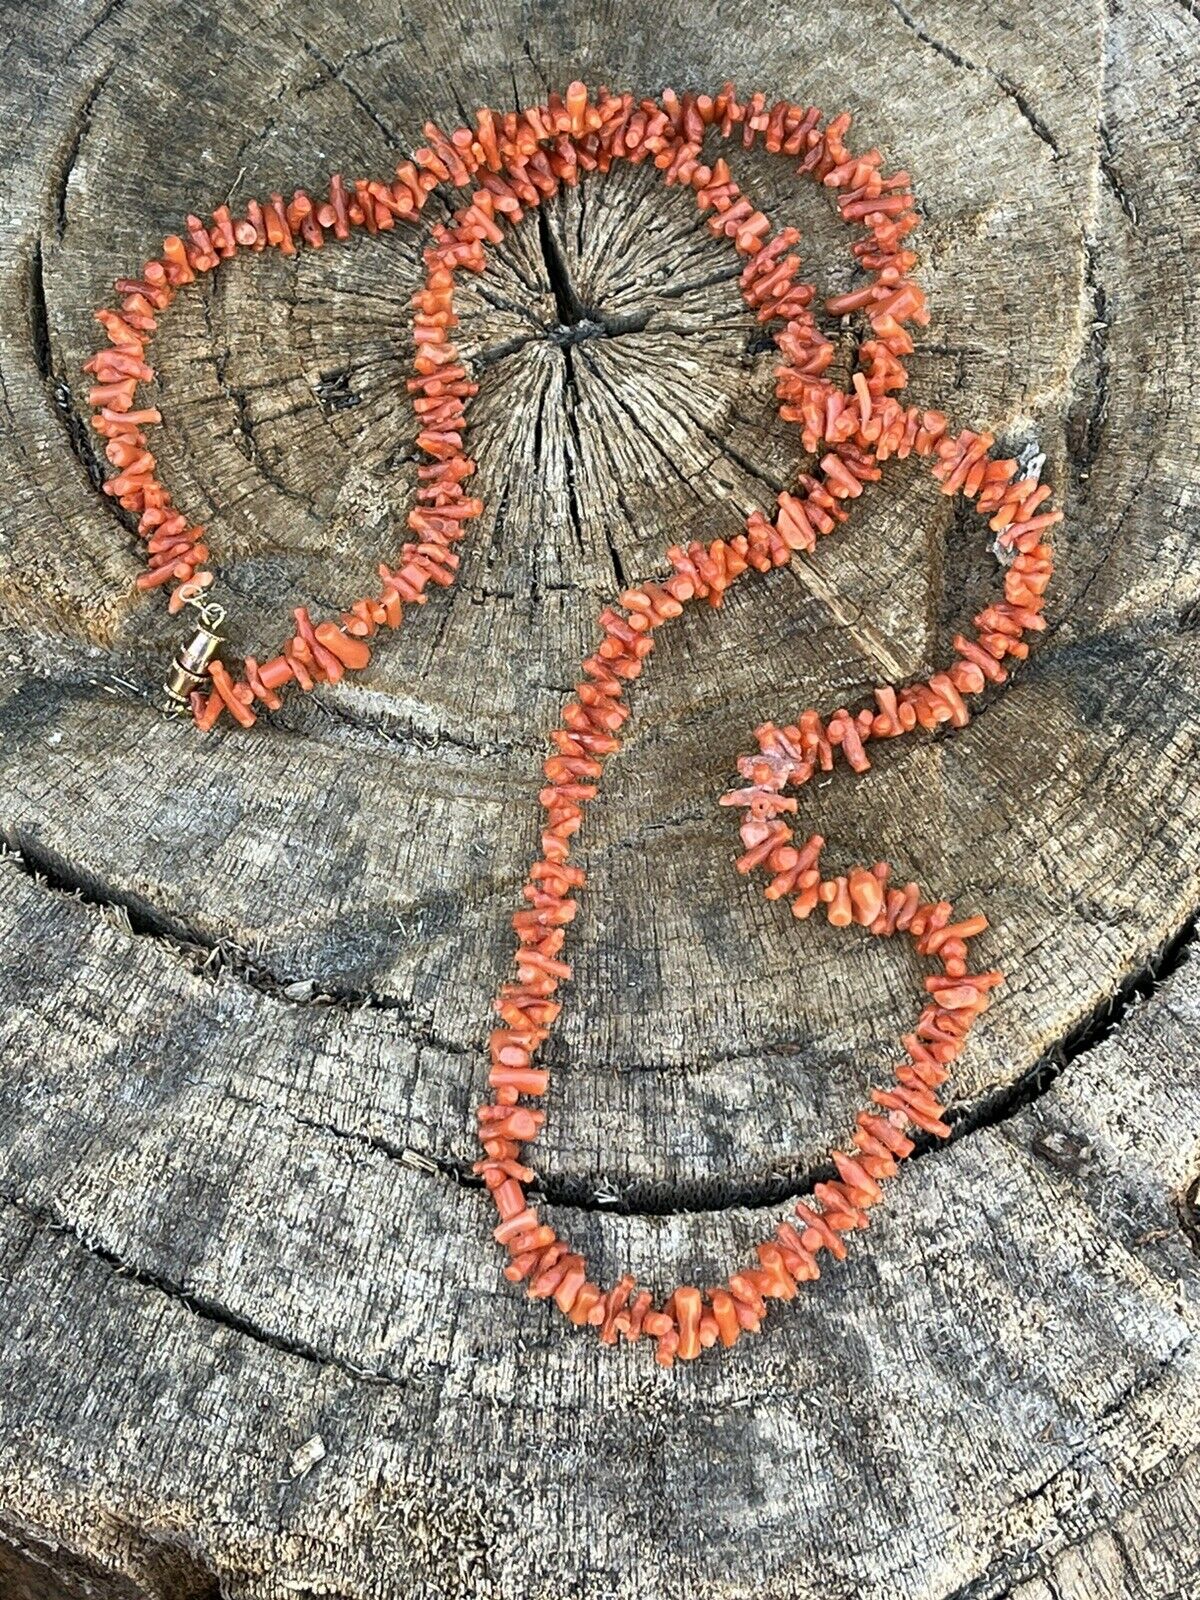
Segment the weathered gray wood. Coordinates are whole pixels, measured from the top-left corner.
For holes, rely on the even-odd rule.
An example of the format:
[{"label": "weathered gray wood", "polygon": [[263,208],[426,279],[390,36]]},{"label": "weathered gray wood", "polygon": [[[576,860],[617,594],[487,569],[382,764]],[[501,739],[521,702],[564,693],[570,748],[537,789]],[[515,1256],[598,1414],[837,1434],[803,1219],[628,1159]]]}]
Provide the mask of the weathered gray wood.
[{"label": "weathered gray wood", "polygon": [[[1166,1596],[1200,1589],[1200,1547],[1186,1511],[1197,1477],[1196,1253],[1186,1197],[1200,1170],[1200,984],[1189,964],[1046,1087],[1032,1071],[1137,975],[1197,908],[1196,259],[1190,236],[1200,28],[1177,0],[1127,10],[875,4],[768,16],[744,3],[650,19],[641,7],[322,6],[168,7],[114,0],[22,15],[8,32],[0,125],[0,452],[7,492],[0,528],[0,832],[19,856],[0,866],[0,1587],[32,1596],[550,1596]],[[986,952],[1012,976],[956,1078],[962,1137],[915,1163],[863,1249],[729,1359],[663,1375],[641,1349],[614,1354],[577,1339],[499,1282],[480,1195],[463,1186],[490,997],[509,957],[507,922],[534,838],[539,758],[600,604],[684,531],[726,531],[795,471],[794,435],[773,418],[770,354],[737,299],[730,258],[648,171],[594,180],[518,230],[464,299],[463,347],[482,375],[476,457],[491,510],[467,546],[460,582],[378,651],[365,682],[323,691],[243,736],[198,741],[152,704],[176,632],[133,592],[131,540],[96,487],[80,404],[92,306],[188,209],[342,171],[386,172],[428,117],[534,97],[574,76],[650,90],[737,80],[856,111],[860,133],[915,173],[933,323],[913,363],[913,392],[1019,446],[1038,440],[1067,509],[1050,631],[1029,663],[962,734],[885,751],[867,778],[816,788],[804,811],[845,855],[880,854],[994,921]],[[757,720],[857,700],[876,682],[935,662],[996,575],[979,531],[902,465],[810,566],[752,584],[664,639],[589,827],[589,876],[540,1172],[554,1209],[611,1272],[629,1264],[656,1285],[727,1271],[774,1202],[802,1190],[916,1003],[916,971],[899,952],[791,922],[733,874],[730,818],[713,804]],[[402,359],[418,245],[402,232],[286,262],[239,263],[173,308],[156,345],[170,483],[210,527],[245,640],[270,641],[284,603],[337,601],[397,543],[415,471]],[[765,157],[737,163],[771,215],[801,224],[823,287],[851,282],[845,240],[818,197]],[[562,331],[565,293],[596,326]]]},{"label": "weathered gray wood", "polygon": [[[1200,1411],[1195,1335],[1196,1260],[1178,1223],[1200,1133],[1199,987],[1194,962],[1027,1109],[916,1164],[871,1252],[861,1252],[739,1358],[668,1374],[564,1336],[543,1308],[533,1312],[479,1267],[480,1199],[408,1168],[366,1132],[296,1118],[260,1079],[256,1049],[221,1069],[91,1044],[92,1059],[128,1062],[123,1098],[66,1057],[9,1044],[13,1098],[38,1105],[11,1152],[3,1268],[13,1304],[0,1387],[32,1436],[9,1444],[6,1529],[45,1530],[154,1586],[150,1560],[183,1546],[237,1594],[498,1594],[566,1591],[837,1595],[999,1593],[1016,1579],[1057,1569],[1062,1550],[1115,1526],[1151,1491],[1167,1498],[1173,1463],[1194,1447]],[[700,1267],[748,1243],[760,1214],[735,1208],[662,1217],[559,1214],[577,1237],[659,1279],[682,1259]],[[144,946],[103,913],[22,881],[12,896],[40,944],[69,947],[93,1001],[127,985]],[[1151,1572],[1194,1573],[1195,1540],[1164,1516],[1141,1535],[1149,1595]],[[294,1458],[316,1436],[327,1454],[301,1479]],[[242,991],[226,983],[235,1030]]]}]

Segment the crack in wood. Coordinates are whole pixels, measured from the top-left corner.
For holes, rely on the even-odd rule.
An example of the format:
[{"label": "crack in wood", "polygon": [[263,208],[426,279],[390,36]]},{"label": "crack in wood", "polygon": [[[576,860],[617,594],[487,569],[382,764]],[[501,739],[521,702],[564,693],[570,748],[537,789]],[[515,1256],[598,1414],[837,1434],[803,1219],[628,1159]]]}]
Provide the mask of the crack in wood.
[{"label": "crack in wood", "polygon": [[[58,859],[5,828],[6,858],[14,867],[52,891],[102,910],[119,912],[132,935],[157,940],[188,961],[193,973],[213,980],[225,973],[280,1002],[297,1005],[316,1003],[348,1009],[373,1009],[400,1016],[410,1042],[458,1056],[474,1055],[478,1049],[436,1034],[402,1001],[279,976],[226,941],[211,938],[137,898],[97,887],[87,875],[71,873]],[[1194,913],[1145,965],[1010,1084],[950,1110],[947,1118],[953,1129],[948,1146],[969,1135],[1002,1124],[1044,1095],[1069,1066],[1116,1032],[1134,1005],[1147,999],[1182,965],[1196,941],[1199,911]],[[709,1180],[689,1185],[635,1184],[621,1192],[610,1183],[541,1175],[538,1188],[546,1203],[626,1215],[661,1215],[770,1207],[810,1193],[814,1183],[829,1178],[833,1170],[824,1164],[801,1174],[781,1174],[744,1183],[722,1185]],[[372,1136],[313,1122],[337,1137],[351,1138],[396,1160],[414,1154],[430,1162],[457,1185],[475,1186],[467,1160],[448,1152],[420,1151]],[[914,1161],[942,1146],[927,1136],[918,1136]]]},{"label": "crack in wood", "polygon": [[575,325],[592,322],[592,314],[582,301],[569,275],[564,258],[551,229],[545,203],[535,208],[539,244],[545,264],[560,326],[564,333]]},{"label": "crack in wood", "polygon": [[107,0],[94,19],[68,49],[62,63],[63,68],[96,33],[124,4],[126,0]]},{"label": "crack in wood", "polygon": [[993,81],[1013,103],[1023,119],[1037,138],[1051,150],[1053,159],[1058,159],[1062,152],[1051,131],[1036,113],[1023,93],[1007,76],[988,66],[979,64],[968,58],[924,30],[901,0],[889,0],[890,5],[907,28],[920,40],[959,69],[982,73]]},{"label": "crack in wood", "polygon": [[682,469],[671,450],[646,427],[629,400],[622,394],[619,386],[608,382],[605,374],[585,348],[580,348],[579,355],[591,374],[624,414],[632,425],[632,435],[645,441],[680,483],[695,493],[693,482]]},{"label": "crack in wood", "polygon": [[276,972],[258,955],[252,955],[231,940],[214,936],[152,905],[145,898],[100,885],[91,875],[78,871],[15,829],[0,827],[0,859],[48,890],[114,916],[132,936],[157,942],[183,961],[195,976],[214,982],[226,977],[280,1003],[293,1006],[315,1005],[343,1010],[374,1010],[397,1017],[409,1042],[460,1057],[476,1053],[474,1047],[435,1033],[414,1011],[411,1005],[400,999]]},{"label": "crack in wood", "polygon": [[[214,320],[214,311],[222,304],[227,280],[210,278],[203,283],[199,299],[211,353],[212,367],[218,386],[232,409],[234,425],[232,437],[235,447],[277,493],[311,513],[313,508],[308,498],[290,485],[265,459],[259,446],[248,404],[250,390],[235,383],[228,372],[233,350],[229,338],[219,336]],[[274,385],[257,385],[256,390],[270,389]]]},{"label": "crack in wood", "polygon": [[[535,59],[530,41],[527,37],[522,40],[522,49],[525,57],[542,87],[542,93],[547,94],[551,91],[546,75]],[[518,91],[517,105],[524,103]],[[514,88],[516,88],[516,79],[514,70]]]},{"label": "crack in wood", "polygon": [[1098,278],[1097,248],[1091,240],[1084,239],[1084,288],[1091,306],[1092,320],[1076,372],[1086,362],[1094,374],[1089,405],[1081,426],[1071,430],[1078,436],[1069,442],[1070,457],[1080,480],[1086,481],[1100,452],[1103,436],[1103,427],[1109,404],[1111,379],[1111,361],[1108,339],[1110,322],[1107,291]]},{"label": "crack in wood", "polygon": [[[326,416],[361,406],[362,398],[352,387],[353,370],[346,368],[320,373],[314,392]],[[387,470],[394,471],[399,464],[394,455],[385,465]],[[308,407],[299,405],[289,415],[297,415]],[[275,414],[274,421],[284,420],[286,415]]]},{"label": "crack in wood", "polygon": [[[586,548],[583,510],[580,504],[577,486],[578,464],[586,457],[577,417],[582,398],[578,386],[572,347],[583,338],[600,337],[645,326],[649,317],[627,319],[628,327],[614,328],[599,314],[585,306],[572,281],[543,204],[537,208],[538,237],[559,320],[558,327],[549,332],[561,351],[565,374],[565,416],[574,446],[574,460],[567,459],[565,474],[568,510],[578,549]],[[601,526],[612,564],[618,590],[626,588],[625,568],[607,522],[602,519]],[[546,397],[543,390],[535,423],[534,458],[540,460],[542,452],[542,406]]]},{"label": "crack in wood", "polygon": [[802,458],[796,462],[793,472],[783,479],[770,475],[766,467],[757,465],[731,444],[729,437],[719,437],[703,417],[686,405],[685,399],[681,406],[689,418],[714,446],[718,453],[714,460],[722,458],[728,459],[750,478],[760,484],[774,497],[784,492],[794,481],[799,472],[807,469],[808,463]]},{"label": "crack in wood", "polygon": [[539,326],[532,332],[514,334],[508,338],[487,346],[471,355],[470,362],[476,370],[483,370],[533,344],[548,342],[563,350],[600,339],[612,342],[627,334],[649,332],[655,335],[665,334],[682,339],[704,340],[711,336],[712,326],[686,326],[680,323],[660,320],[654,307],[642,310],[607,314],[598,312],[569,327],[557,324],[546,327]]},{"label": "crack in wood", "polygon": [[[96,1261],[140,1287],[161,1294],[200,1319],[247,1338],[256,1344],[368,1384],[409,1387],[408,1381],[378,1368],[368,1368],[291,1336],[285,1336],[162,1273],[137,1266],[89,1236],[47,1204],[30,1202],[10,1185],[0,1183],[0,1199],[33,1225],[67,1236]],[[953,1131],[949,1141],[919,1140],[912,1162],[926,1157],[935,1149],[948,1148],[966,1135],[1007,1122],[1015,1113],[1043,1096],[1068,1065],[1114,1033],[1137,997],[1147,998],[1182,964],[1196,939],[1197,917],[1195,913],[1152,963],[1071,1036],[1054,1058],[1045,1057],[1016,1084],[966,1114],[952,1115]],[[834,1176],[832,1167],[823,1166],[805,1175],[802,1186],[764,1200],[732,1197],[719,1206],[631,1207],[613,1193],[582,1198],[571,1193],[568,1186],[540,1180],[531,1191],[544,1204],[633,1216],[773,1206],[810,1192],[814,1183]],[[439,1176],[461,1187],[477,1188],[480,1182],[458,1158],[430,1155],[373,1135],[367,1135],[235,1094],[231,1098],[265,1110],[282,1111],[298,1124],[360,1145],[416,1171]],[[1192,1342],[1190,1333],[1092,1418],[1092,1434],[1156,1381]],[[1040,1485],[1021,1494],[1013,1504],[1031,1503],[1072,1465],[1068,1461]],[[951,1600],[982,1594],[985,1575],[956,1590]],[[1195,1248],[1194,1226],[1183,1213],[1180,1224]],[[1187,1203],[1194,1205],[1200,1177],[1189,1189]]]},{"label": "crack in wood", "polygon": [[1123,212],[1135,230],[1138,225],[1138,212],[1136,202],[1128,191],[1116,162],[1114,145],[1111,132],[1102,120],[1098,126],[1099,154],[1099,165],[1101,173]]},{"label": "crack in wood", "polygon": [[[31,253],[27,288],[29,307],[30,340],[36,368],[40,377],[50,388],[54,409],[65,431],[70,448],[82,467],[93,490],[100,494],[105,472],[92,441],[91,429],[75,407],[70,384],[55,370],[44,281],[43,243],[40,236],[35,239]],[[135,520],[104,496],[104,503],[112,508],[129,532],[136,526]]]},{"label": "crack in wood", "polygon": [[473,1163],[450,1154],[429,1151],[375,1134],[306,1115],[276,1101],[265,1100],[239,1093],[226,1085],[222,1091],[224,1099],[249,1109],[284,1117],[295,1125],[326,1136],[337,1142],[367,1150],[414,1172],[432,1176],[440,1174],[461,1188],[479,1189],[483,1187],[482,1180],[471,1171]]},{"label": "crack in wood", "polygon": [[1179,1200],[1179,1208],[1181,1224],[1192,1250],[1200,1256],[1200,1174],[1185,1189]]},{"label": "crack in wood", "polygon": [[[953,1128],[949,1140],[937,1140],[928,1135],[918,1135],[912,1161],[923,1159],[976,1133],[1000,1127],[1046,1094],[1070,1066],[1116,1033],[1134,1006],[1147,1000],[1183,964],[1196,941],[1199,912],[1195,912],[1149,961],[1009,1085],[949,1109],[947,1119]],[[610,1184],[592,1185],[581,1180],[538,1176],[539,1191],[547,1203],[584,1211],[603,1211],[618,1215],[657,1216],[771,1208],[811,1193],[814,1183],[837,1176],[830,1163],[822,1163],[804,1172],[724,1187],[718,1200],[714,1201],[712,1180],[685,1190],[652,1184],[632,1185],[622,1193]]]},{"label": "crack in wood", "polygon": [[54,374],[49,329],[48,308],[45,293],[43,251],[41,236],[35,239],[31,254],[28,287],[30,310],[31,343],[37,371],[44,382],[52,381]]},{"label": "crack in wood", "polygon": [[95,105],[111,77],[115,67],[115,61],[91,84],[68,125],[64,153],[51,187],[56,236],[61,243],[67,227],[67,191],[72,173],[78,162],[83,140],[90,127]]},{"label": "crack in wood", "polygon": [[365,1367],[295,1337],[275,1332],[210,1296],[190,1290],[168,1275],[132,1264],[115,1251],[91,1237],[49,1205],[28,1200],[7,1183],[0,1183],[0,1202],[6,1204],[32,1226],[70,1238],[86,1255],[122,1278],[177,1304],[199,1319],[244,1337],[257,1345],[323,1369],[334,1369],[359,1383],[410,1389],[410,1381],[376,1368]]},{"label": "crack in wood", "polygon": [[[1114,1397],[1090,1419],[1083,1434],[1066,1455],[1042,1481],[1016,1495],[1008,1504],[992,1512],[996,1519],[1035,1508],[1053,1486],[1077,1473],[1081,1462],[1095,1452],[1097,1437],[1104,1432],[1106,1424],[1132,1406],[1164,1378],[1193,1347],[1194,1335],[1189,1332],[1124,1385]],[[1062,1518],[1050,1503],[1052,1525],[1044,1530],[1036,1545],[1022,1550],[1006,1550],[1000,1567],[991,1567],[968,1582],[951,1590],[941,1600],[1012,1600],[1015,1587],[1034,1579],[1040,1580],[1055,1600],[1074,1600],[1081,1592],[1073,1588],[1070,1594],[1061,1591],[1044,1565],[1045,1555],[1057,1553],[1062,1545]],[[1139,1584],[1125,1591],[1131,1596],[1150,1596]],[[1117,1530],[1109,1526],[1105,1531],[1112,1538]]]},{"label": "crack in wood", "polygon": [[[150,1600],[145,1590],[135,1593],[123,1585],[117,1592],[110,1585],[111,1573],[105,1565],[47,1535],[19,1519],[15,1526],[9,1515],[0,1520],[0,1592],[9,1600],[122,1600]],[[148,1544],[154,1548],[154,1571],[162,1586],[156,1594],[176,1600],[223,1600],[222,1590],[212,1568],[193,1548],[185,1549],[161,1532],[138,1529],[131,1536],[141,1549]]]},{"label": "crack in wood", "polygon": [[666,299],[681,298],[709,287],[739,279],[743,269],[737,264],[726,268],[716,269],[700,278],[679,284],[669,284],[659,288],[655,291],[660,298]]},{"label": "crack in wood", "polygon": [[[465,732],[453,732],[441,726],[428,730],[422,729],[414,720],[394,711],[368,715],[351,702],[314,694],[292,713],[298,717],[303,715],[303,706],[310,706],[323,717],[355,733],[366,735],[379,745],[407,752],[434,752],[445,746],[472,758],[505,756],[517,753],[541,756],[545,750],[542,742],[476,738]],[[432,655],[452,615],[452,603],[438,606],[438,626],[429,646]],[[459,590],[460,594],[474,600],[476,591]],[[562,592],[576,592],[570,586],[562,586]]]},{"label": "crack in wood", "polygon": [[571,347],[588,339],[617,337],[623,334],[645,331],[651,320],[654,308],[610,313],[584,302],[572,279],[563,254],[550,223],[545,203],[536,210],[538,238],[558,318],[557,324],[545,331],[545,335],[568,354]]},{"label": "crack in wood", "polygon": [[[405,149],[405,142],[399,135],[379,114],[375,108],[353,84],[342,76],[342,65],[333,63],[308,39],[304,37],[301,41],[304,50],[319,66],[326,80],[337,84],[352,102],[373,124],[384,135],[390,149]],[[302,85],[295,91],[298,95],[304,93],[306,86]],[[311,90],[317,86],[313,84],[306,87]]]}]

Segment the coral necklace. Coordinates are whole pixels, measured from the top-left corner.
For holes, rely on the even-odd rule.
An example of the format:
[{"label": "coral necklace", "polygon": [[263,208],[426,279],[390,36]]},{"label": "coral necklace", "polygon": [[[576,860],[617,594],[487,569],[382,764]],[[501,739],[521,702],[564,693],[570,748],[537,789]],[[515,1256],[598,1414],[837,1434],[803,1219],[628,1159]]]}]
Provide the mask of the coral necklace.
[{"label": "coral necklace", "polygon": [[[988,926],[982,914],[956,922],[947,900],[927,901],[916,884],[892,887],[886,862],[821,876],[822,837],[796,843],[786,819],[798,803],[784,794],[841,759],[861,773],[869,741],[968,721],[967,698],[1005,680],[1004,659],[1027,656],[1024,633],[1039,630],[1053,561],[1044,535],[1062,513],[1042,508],[1051,490],[991,453],[992,436],[965,430],[952,437],[942,414],[899,405],[911,325],[928,321],[907,238],[917,223],[908,174],[884,175],[878,150],[855,156],[843,144],[851,119],[755,94],[742,104],[729,84],[716,94],[639,100],[574,83],[543,105],[499,116],[486,109],[448,135],[427,123],[427,143],[386,182],[331,178],[327,199],[250,201],[239,220],[221,205],[207,225],[193,215],[138,278],[117,281],[120,309],[97,312],[110,343],[91,360],[93,421],[117,470],[104,489],[135,515],[150,558],[140,587],[171,587],[170,608],[196,607],[204,626],[175,664],[168,690],[207,731],[225,714],[247,728],[292,685],[306,691],[368,665],[368,639],[456,576],[455,544],[485,507],[463,487],[475,469],[463,448],[466,401],[477,392],[451,341],[455,272],[484,270],[487,245],[580,173],[650,160],[669,184],[690,185],[713,233],[727,237],[747,262],[739,280],[746,304],[775,329],[780,416],[799,425],[804,450],[826,452],[767,515],[752,512],[738,537],[668,548],[669,576],[628,589],[599,616],[600,636],[544,762],[544,833],[516,916],[516,978],[501,987],[490,1045],[489,1100],[477,1113],[483,1157],[475,1167],[500,1213],[494,1237],[509,1255],[505,1275],[608,1343],[650,1337],[664,1366],[758,1330],[770,1300],[794,1298],[799,1283],[818,1278],[820,1253],[845,1257],[845,1234],[861,1228],[918,1133],[949,1135],[937,1091],[1001,974],[968,971],[968,942]],[[756,1247],[757,1262],[715,1288],[677,1287],[660,1306],[626,1274],[605,1291],[529,1200],[535,1175],[521,1158],[542,1127],[549,1073],[535,1062],[561,1007],[555,995],[572,970],[560,957],[585,874],[569,861],[572,845],[628,712],[624,696],[652,652],[656,630],[696,600],[718,607],[727,588],[750,568],[763,573],[807,554],[844,519],[885,460],[912,454],[928,459],[945,495],[964,494],[987,521],[1004,568],[1003,597],[975,616],[973,636],[956,635],[951,665],[903,688],[877,687],[874,706],[757,728],[758,750],[737,763],[745,784],[720,802],[744,810],[739,872],[764,871],[767,899],[789,899],[798,919],[822,906],[830,923],[888,936],[903,930],[938,967],[890,1087],[873,1090],[845,1150],[833,1150],[831,1175]],[[234,677],[217,656],[222,609],[211,600],[204,533],[179,513],[157,476],[144,429],[162,420],[155,409],[134,409],[137,385],[154,377],[144,358],[149,336],[177,290],[243,249],[293,251],[415,220],[438,184],[470,189],[468,200],[425,249],[426,282],[415,298],[413,400],[425,463],[397,570],[381,565],[379,594],[357,600],[337,619],[314,623],[302,607],[281,651],[261,664],[248,656]],[[864,230],[852,251],[866,279],[858,290],[825,302],[831,316],[863,312],[868,326],[848,389],[826,376],[836,353],[811,314],[815,288],[797,280],[796,230],[772,227],[742,194],[723,160],[701,161],[707,134],[800,158],[797,170],[836,192],[841,216]]]}]

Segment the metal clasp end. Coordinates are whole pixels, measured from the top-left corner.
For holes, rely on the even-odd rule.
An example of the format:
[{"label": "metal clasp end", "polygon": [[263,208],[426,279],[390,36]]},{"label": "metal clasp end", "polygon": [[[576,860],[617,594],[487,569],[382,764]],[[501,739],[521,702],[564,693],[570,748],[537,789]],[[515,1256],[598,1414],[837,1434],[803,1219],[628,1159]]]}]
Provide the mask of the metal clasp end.
[{"label": "metal clasp end", "polygon": [[187,601],[200,615],[201,625],[189,643],[174,657],[170,672],[164,685],[164,692],[172,711],[178,712],[186,708],[191,694],[206,681],[208,664],[216,657],[224,640],[218,630],[225,617],[224,608],[212,601],[203,601],[198,597]]}]

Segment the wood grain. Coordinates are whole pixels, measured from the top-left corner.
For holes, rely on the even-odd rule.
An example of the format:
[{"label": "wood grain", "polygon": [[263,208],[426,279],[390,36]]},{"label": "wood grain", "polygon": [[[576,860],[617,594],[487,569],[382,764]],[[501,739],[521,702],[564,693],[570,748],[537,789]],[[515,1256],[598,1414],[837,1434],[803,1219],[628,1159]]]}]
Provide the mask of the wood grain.
[{"label": "wood grain", "polygon": [[[1196,254],[1191,231],[1200,29],[1187,5],[841,5],[825,10],[489,4],[218,6],[72,3],[14,13],[0,91],[0,459],[7,487],[0,532],[0,972],[0,1593],[141,1600],[526,1596],[980,1600],[1197,1594],[1196,1178],[1200,1177],[1200,983],[1186,953],[1200,893],[1197,841]],[[134,588],[134,541],[105,497],[83,404],[92,307],[186,212],[342,172],[386,173],[431,117],[535,99],[574,76],[648,91],[737,81],[854,112],[858,135],[915,174],[932,324],[912,361],[912,395],[1045,456],[1066,510],[1048,635],[964,732],[884,750],[867,776],[815,787],[801,812],[844,859],[879,856],[993,921],[984,953],[1011,976],[956,1076],[956,1139],[916,1160],[864,1247],[732,1358],[663,1375],[642,1348],[614,1354],[574,1338],[499,1281],[480,1193],[465,1182],[491,995],[509,960],[508,920],[534,842],[540,757],[601,604],[681,535],[728,533],[798,470],[793,433],[774,418],[771,353],[737,297],[733,259],[645,169],[586,182],[515,231],[464,295],[463,349],[480,376],[476,453],[488,509],[465,549],[460,581],[378,650],[364,681],[323,689],[245,734],[199,740],[155,704],[176,631]],[[538,1172],[553,1215],[612,1272],[628,1265],[656,1286],[726,1272],[773,1207],[804,1192],[916,1004],[919,973],[902,953],[780,915],[731,871],[736,835],[715,802],[758,720],[859,702],[875,683],[929,669],[997,578],[980,529],[902,463],[806,569],[746,582],[719,614],[684,618],[658,649],[581,854],[589,873]],[[290,603],[337,604],[398,544],[416,473],[403,363],[420,244],[404,231],[305,257],[239,262],[175,304],[156,341],[163,475],[211,534],[240,643],[269,644]],[[796,221],[827,293],[852,282],[846,238],[819,195],[765,155],[738,160],[738,178],[777,221]]]}]

